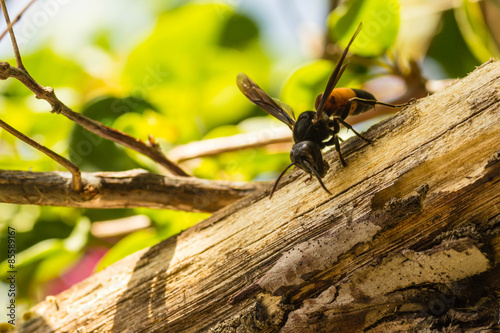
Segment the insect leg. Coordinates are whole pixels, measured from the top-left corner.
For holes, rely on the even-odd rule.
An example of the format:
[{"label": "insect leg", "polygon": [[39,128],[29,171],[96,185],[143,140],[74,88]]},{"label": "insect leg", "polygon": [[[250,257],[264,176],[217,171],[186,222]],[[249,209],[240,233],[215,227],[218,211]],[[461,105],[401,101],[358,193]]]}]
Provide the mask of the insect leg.
[{"label": "insect leg", "polygon": [[335,117],[335,119],[339,121],[343,126],[353,131],[356,135],[357,136],[363,140],[368,143],[372,143],[372,140],[368,139],[367,138],[363,136],[354,129],[351,125],[346,122],[341,118],[339,117]]},{"label": "insect leg", "polygon": [[410,99],[407,103],[401,104],[391,104],[378,101],[377,100],[365,99],[357,97],[354,97],[349,100],[349,103],[356,102],[362,104],[373,106],[377,105],[381,105],[393,108],[398,108],[407,106],[414,103],[415,99],[414,98]]},{"label": "insect leg", "polygon": [[346,167],[347,164],[343,158],[342,153],[341,155],[340,144],[337,135],[335,135],[328,141],[332,141],[333,140],[334,145],[335,143],[335,148],[338,154],[340,160],[343,166]]},{"label": "insect leg", "polygon": [[[330,146],[335,145],[335,148],[338,154],[339,158],[341,162],[344,167],[347,165],[341,153],[340,146],[340,141],[338,140],[343,140],[336,134],[338,131],[338,125],[334,126],[332,127],[334,127],[331,131],[332,137],[327,141],[322,143],[326,146]],[[334,121],[338,118],[334,118],[330,121],[335,122],[335,124],[339,124],[338,123]]]}]

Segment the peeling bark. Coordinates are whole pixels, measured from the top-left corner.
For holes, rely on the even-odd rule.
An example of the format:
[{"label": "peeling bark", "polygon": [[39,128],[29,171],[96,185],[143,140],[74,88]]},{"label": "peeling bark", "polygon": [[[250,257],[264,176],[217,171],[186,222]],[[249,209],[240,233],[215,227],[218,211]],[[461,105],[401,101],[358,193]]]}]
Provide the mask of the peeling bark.
[{"label": "peeling bark", "polygon": [[494,332],[498,327],[500,278],[500,61],[489,61],[464,79],[433,95],[423,99],[373,127],[364,134],[375,141],[371,146],[356,138],[346,141],[341,148],[349,166],[342,168],[334,150],[325,154],[332,165],[324,180],[332,195],[325,193],[316,180],[311,181],[300,171],[295,171],[286,177],[271,201],[267,196],[269,190],[260,191],[217,212],[208,219],[178,235],[128,257],[55,297],[60,310],[47,300],[32,308],[35,318],[21,324],[21,332],[160,332],[366,332],[412,331],[425,332]]}]

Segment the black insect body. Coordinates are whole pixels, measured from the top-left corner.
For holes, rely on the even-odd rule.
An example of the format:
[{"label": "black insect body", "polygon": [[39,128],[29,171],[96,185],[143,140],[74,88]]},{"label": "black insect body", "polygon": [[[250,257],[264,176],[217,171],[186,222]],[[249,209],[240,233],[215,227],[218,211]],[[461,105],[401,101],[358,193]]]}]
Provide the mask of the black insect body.
[{"label": "black insect body", "polygon": [[300,168],[309,174],[315,176],[325,191],[331,194],[322,181],[329,167],[328,163],[323,159],[322,148],[334,145],[342,165],[346,166],[340,150],[340,140],[338,136],[341,124],[345,127],[352,130],[357,136],[367,142],[371,142],[352,128],[345,120],[349,115],[354,115],[366,111],[378,104],[395,108],[405,106],[409,104],[395,105],[384,103],[377,101],[373,95],[363,90],[346,88],[334,88],[348,64],[343,64],[350,46],[361,29],[362,25],[360,24],[340,58],[329,80],[324,92],[317,97],[315,105],[317,111],[306,111],[300,114],[295,122],[293,112],[289,110],[290,114],[283,108],[282,103],[276,101],[265,93],[259,86],[243,73],[238,74],[237,85],[244,95],[252,102],[274,117],[286,124],[293,131],[293,139],[295,143],[290,153],[291,164],[287,166],[277,179],[270,194],[272,196],[281,178],[288,169],[294,165]]}]

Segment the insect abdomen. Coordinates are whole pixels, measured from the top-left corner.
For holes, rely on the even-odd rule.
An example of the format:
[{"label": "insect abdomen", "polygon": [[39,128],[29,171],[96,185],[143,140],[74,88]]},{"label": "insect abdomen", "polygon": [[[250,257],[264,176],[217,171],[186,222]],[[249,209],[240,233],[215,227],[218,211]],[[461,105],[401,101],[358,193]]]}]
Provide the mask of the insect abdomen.
[{"label": "insect abdomen", "polygon": [[[335,88],[331,93],[326,102],[323,109],[324,111],[329,117],[334,116],[342,116],[343,113],[348,102],[350,98],[356,97],[354,90],[349,88]],[[321,94],[317,97],[315,105],[316,109],[317,109],[323,94]]]},{"label": "insect abdomen", "polygon": [[[355,109],[351,108],[351,113],[350,111],[349,115],[354,115],[367,111],[372,108],[373,108],[373,106],[366,104],[356,102]],[[357,97],[361,99],[370,100],[376,100],[374,96],[370,93],[364,90],[358,89],[352,89],[356,96]]]}]

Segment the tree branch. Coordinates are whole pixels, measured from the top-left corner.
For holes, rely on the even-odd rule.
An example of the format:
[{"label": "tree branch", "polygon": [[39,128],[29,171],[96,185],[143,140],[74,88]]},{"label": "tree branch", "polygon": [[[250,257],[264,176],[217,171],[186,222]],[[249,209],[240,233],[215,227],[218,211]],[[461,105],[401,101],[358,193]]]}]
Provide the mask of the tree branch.
[{"label": "tree branch", "polygon": [[10,20],[7,8],[5,2],[5,0],[0,0],[0,5],[4,14],[4,16],[6,23],[11,39],[11,41],[13,48],[18,68],[25,71],[24,65],[23,65],[21,57],[18,46],[13,29],[12,25],[13,25]]},{"label": "tree branch", "polygon": [[176,162],[180,162],[196,158],[217,155],[225,152],[236,151],[249,148],[255,148],[280,143],[291,143],[292,139],[291,130],[287,127],[280,127],[280,128],[240,134],[230,136],[191,142],[187,144],[178,146],[172,149],[168,154],[169,159]]},{"label": "tree branch", "polygon": [[25,12],[36,0],[31,0],[15,18],[15,19],[10,22],[2,34],[0,34],[0,40],[2,40],[5,35],[10,31],[15,23],[17,23]]},{"label": "tree branch", "polygon": [[82,188],[81,171],[75,164],[44,146],[20,132],[15,129],[0,119],[0,127],[4,129],[16,137],[20,139],[36,149],[40,151],[48,156],[67,169],[71,172],[73,181],[72,183],[72,187],[74,191],[79,192]]},{"label": "tree branch", "polygon": [[309,181],[302,171],[296,170],[287,175],[271,201],[264,191],[258,192],[214,214],[206,220],[180,234],[125,258],[55,297],[59,310],[53,302],[43,301],[32,309],[35,318],[20,325],[20,332],[110,331],[191,332],[325,332],[374,332],[418,330],[459,331],[492,327],[498,320],[498,293],[500,289],[500,176],[499,126],[500,106],[500,61],[491,61],[446,89],[421,100],[368,130],[364,135],[375,142],[369,145],[355,136],[341,145],[348,167],[342,168],[334,150],[324,154],[331,166],[323,181],[333,194],[327,195],[315,180]]},{"label": "tree branch", "polygon": [[42,86],[37,82],[24,70],[10,66],[7,62],[0,62],[0,79],[4,80],[10,77],[16,78],[28,88],[35,93],[36,98],[46,100],[52,107],[52,112],[59,113],[78,124],[87,130],[97,135],[125,146],[147,156],[164,167],[175,175],[179,176],[188,177],[189,175],[174,163],[167,159],[160,149],[158,145],[151,140],[147,144],[122,132],[104,125],[81,114],[75,112],[68,107],[57,98],[52,88]]},{"label": "tree branch", "polygon": [[0,62],[0,79],[5,80],[10,77],[16,78],[28,88],[35,93],[36,98],[46,100],[52,107],[52,112],[60,113],[89,131],[97,135],[112,141],[116,142],[147,156],[167,169],[173,174],[179,176],[188,177],[189,175],[177,165],[166,158],[166,157],[150,136],[148,144],[133,138],[123,132],[113,129],[73,111],[57,98],[52,88],[48,87],[44,87],[29,75],[23,65],[13,29],[13,24],[18,21],[21,16],[34,2],[34,0],[29,3],[16,18],[13,22],[10,22],[5,0],[0,0],[0,5],[4,14],[7,25],[7,29],[10,34],[18,68],[12,67],[6,62]]},{"label": "tree branch", "polygon": [[149,173],[143,170],[132,170],[124,172],[114,172],[82,173],[83,188],[80,194],[69,190],[70,174],[63,172],[29,172],[0,170],[0,202],[19,204],[44,205],[70,207],[93,208],[120,208],[139,207],[180,210],[194,212],[214,212],[254,192],[266,184],[259,183],[243,183],[205,180],[192,177],[179,177],[165,176]]}]

